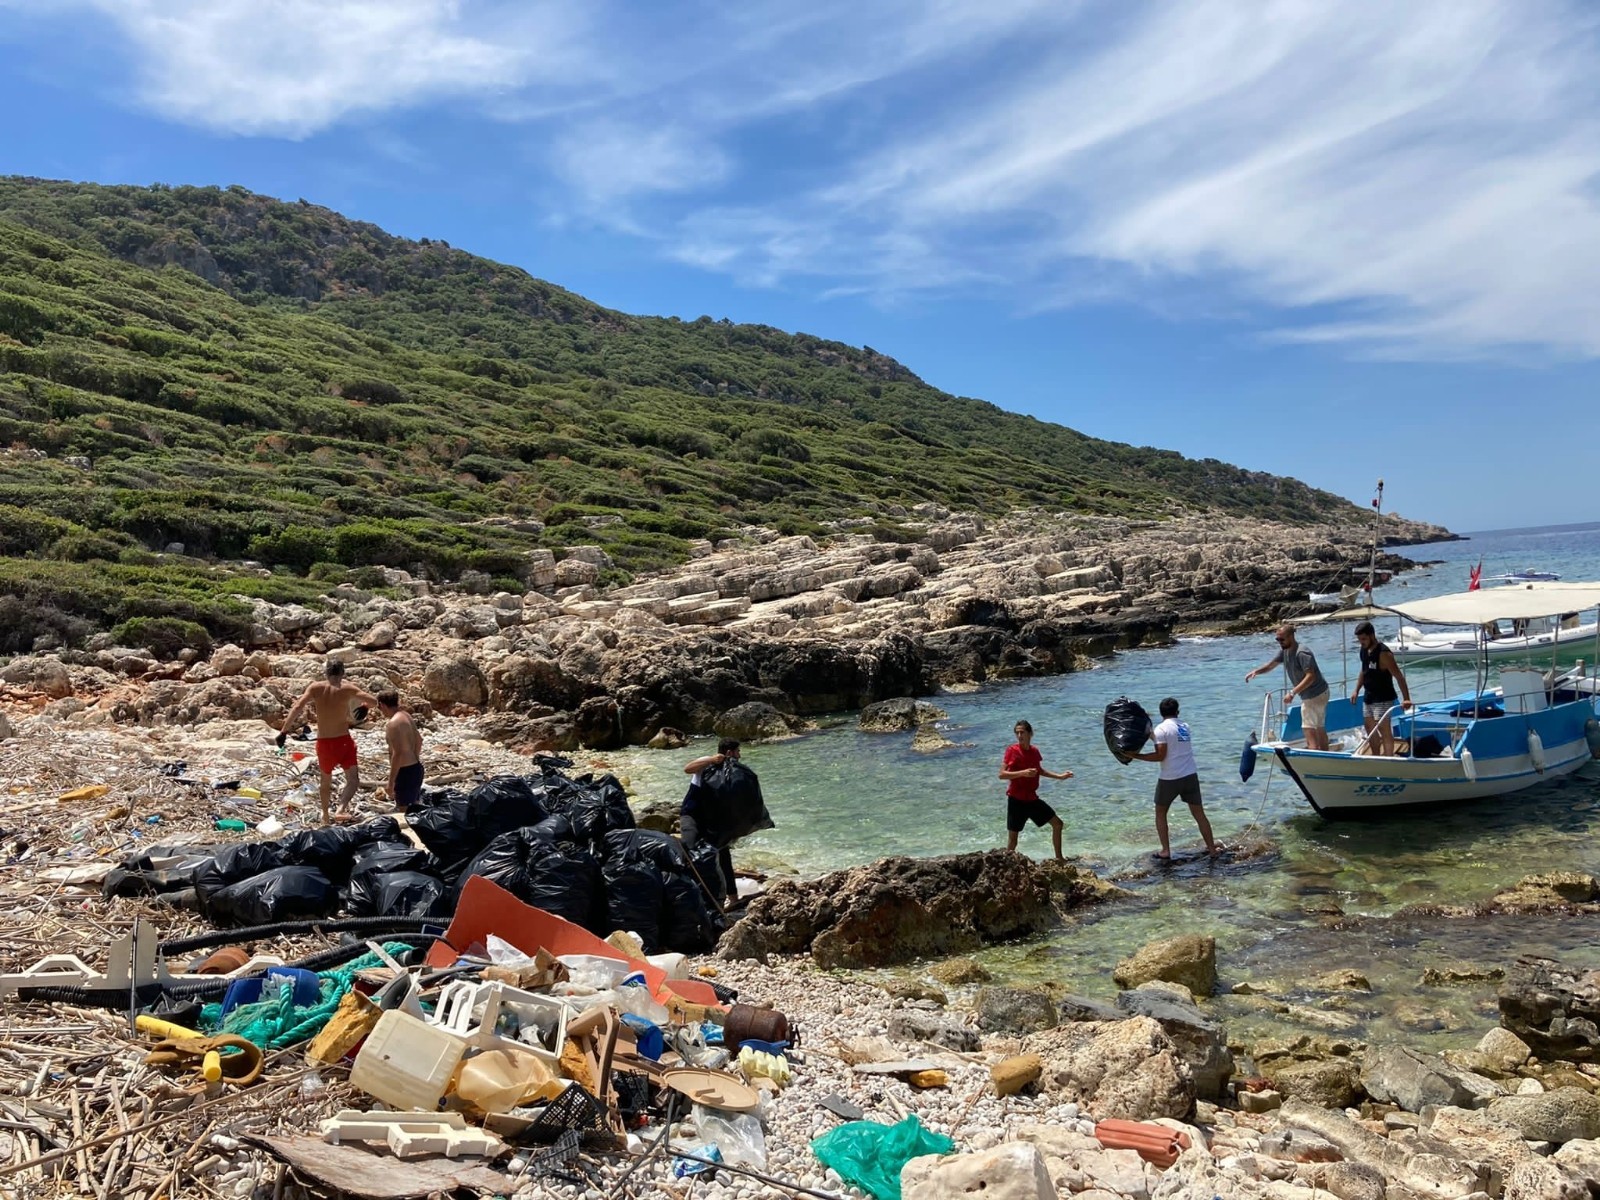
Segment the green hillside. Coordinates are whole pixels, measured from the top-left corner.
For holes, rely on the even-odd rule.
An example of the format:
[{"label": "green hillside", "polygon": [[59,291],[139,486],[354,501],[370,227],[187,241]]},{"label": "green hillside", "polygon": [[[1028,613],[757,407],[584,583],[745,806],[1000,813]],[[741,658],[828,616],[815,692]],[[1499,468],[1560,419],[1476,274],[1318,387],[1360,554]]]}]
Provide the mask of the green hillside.
[{"label": "green hillside", "polygon": [[[721,536],[747,522],[818,534],[839,518],[870,517],[883,538],[902,536],[895,518],[922,501],[992,513],[1024,505],[1155,516],[1190,507],[1302,522],[1361,513],[1346,501],[1287,479],[1099,440],[936,390],[876,352],[759,326],[629,316],[437,241],[407,241],[309,204],[280,202],[239,189],[106,187],[0,177],[0,448],[0,586],[0,650],[25,649],[47,629],[67,640],[135,618],[177,617],[227,635],[239,620],[227,592],[308,599],[362,567],[399,566],[447,579],[475,569],[510,587],[527,550],[597,542],[616,559],[616,576],[682,559],[690,539]],[[215,564],[264,563],[270,575]]]}]

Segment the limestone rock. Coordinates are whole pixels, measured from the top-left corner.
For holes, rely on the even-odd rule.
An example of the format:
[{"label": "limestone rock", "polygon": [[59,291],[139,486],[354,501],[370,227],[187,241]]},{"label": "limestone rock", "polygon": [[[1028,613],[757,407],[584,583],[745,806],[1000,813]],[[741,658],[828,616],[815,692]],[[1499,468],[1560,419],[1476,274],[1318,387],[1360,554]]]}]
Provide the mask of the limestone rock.
[{"label": "limestone rock", "polygon": [[1575,1173],[1554,1162],[1534,1160],[1517,1165],[1506,1176],[1503,1200],[1589,1200],[1591,1192],[1587,1182]]},{"label": "limestone rock", "polygon": [[1587,1181],[1592,1194],[1600,1196],[1600,1141],[1588,1139],[1575,1139],[1564,1144],[1553,1154],[1551,1159]]},{"label": "limestone rock", "polygon": [[1498,999],[1502,1025],[1522,1039],[1540,1058],[1590,1062],[1600,1054],[1600,971],[1571,970],[1550,959],[1527,957],[1517,960],[1499,988]]},{"label": "limestone rock", "polygon": [[1127,1014],[1119,1007],[1088,998],[1068,994],[1053,996],[1060,1023],[1093,1021],[1106,1022],[1122,1020]]},{"label": "limestone rock", "polygon": [[1334,1162],[1310,1164],[1297,1173],[1297,1178],[1341,1200],[1385,1200],[1387,1189],[1382,1171],[1359,1163],[1339,1161]]},{"label": "limestone rock", "polygon": [[688,744],[688,736],[684,731],[668,726],[663,726],[651,736],[647,744],[652,749],[680,749]]},{"label": "limestone rock", "polygon": [[73,694],[73,688],[68,668],[57,659],[45,657],[27,657],[15,659],[0,670],[0,681],[59,700]]},{"label": "limestone rock", "polygon": [[1495,1068],[1507,1073],[1514,1071],[1528,1060],[1532,1050],[1523,1040],[1509,1030],[1502,1027],[1497,1027],[1488,1031],[1475,1047]]},{"label": "limestone rock", "polygon": [[1353,991],[1368,992],[1372,990],[1370,980],[1361,972],[1351,969],[1339,969],[1320,974],[1307,981],[1306,987],[1314,991]]},{"label": "limestone rock", "polygon": [[209,664],[219,676],[231,676],[239,674],[245,670],[249,661],[243,649],[231,643],[226,643],[214,648],[209,659]]},{"label": "limestone rock", "polygon": [[1185,935],[1149,943],[1132,956],[1117,963],[1112,979],[1121,987],[1132,988],[1151,980],[1164,980],[1184,985],[1197,997],[1203,998],[1211,995],[1216,986],[1215,939],[1208,936]]},{"label": "limestone rock", "polygon": [[1359,1101],[1363,1093],[1360,1075],[1354,1063],[1341,1060],[1286,1065],[1271,1076],[1275,1086],[1283,1095],[1325,1108],[1340,1109],[1351,1107]]},{"label": "limestone rock", "polygon": [[917,727],[912,740],[912,750],[919,753],[931,753],[954,748],[956,744],[942,734],[934,724],[924,724]]},{"label": "limestone rock", "polygon": [[887,1025],[888,1036],[898,1042],[912,1044],[925,1042],[962,1052],[977,1051],[980,1046],[980,1038],[977,1032],[945,1016],[913,1010],[900,1010],[891,1014]]},{"label": "limestone rock", "polygon": [[461,655],[435,659],[428,664],[422,678],[421,691],[429,702],[438,706],[464,705],[475,707],[483,705],[488,697],[487,685],[482,672],[472,658]]},{"label": "limestone rock", "polygon": [[1227,1046],[1226,1035],[1221,1025],[1207,1018],[1183,991],[1183,1000],[1146,990],[1146,984],[1138,989],[1119,993],[1116,999],[1116,1008],[1131,1015],[1148,1017],[1158,1022],[1176,1047],[1193,1081],[1197,1098],[1213,1100],[1221,1098],[1226,1084],[1234,1069],[1234,1059]]},{"label": "limestone rock", "polygon": [[1385,1044],[1369,1048],[1361,1072],[1361,1083],[1372,1098],[1382,1103],[1392,1103],[1410,1112],[1420,1112],[1425,1105],[1452,1105],[1465,1108],[1482,1108],[1502,1092],[1492,1080],[1455,1067],[1438,1056],[1420,1053],[1401,1046]]},{"label": "limestone rock", "polygon": [[980,1193],[984,1200],[1057,1200],[1058,1194],[1046,1169],[1044,1159],[1037,1147],[1023,1142],[1008,1142],[989,1150],[943,1157],[930,1155],[912,1159],[901,1171],[901,1195],[919,1200],[963,1200]]},{"label": "limestone rock", "polygon": [[992,979],[992,974],[978,962],[970,958],[958,957],[933,964],[927,972],[935,979],[949,986],[962,986],[986,982]]},{"label": "limestone rock", "polygon": [[1560,1144],[1579,1139],[1590,1140],[1600,1137],[1600,1098],[1576,1087],[1563,1087],[1540,1095],[1500,1097],[1487,1106],[1490,1115],[1514,1125],[1526,1139]]},{"label": "limestone rock", "polygon": [[713,723],[713,731],[721,737],[733,737],[743,742],[790,736],[791,731],[788,721],[772,705],[761,702],[748,702],[719,714]]},{"label": "limestone rock", "polygon": [[999,850],[927,859],[891,858],[808,881],[780,880],[748,905],[745,916],[729,929],[717,948],[724,957],[739,958],[808,952],[825,967],[886,965],[961,952],[1050,928],[1057,920],[1046,877],[1038,865],[1022,856]]},{"label": "limestone rock", "polygon": [[398,635],[398,631],[394,623],[388,620],[379,620],[362,632],[356,641],[358,648],[369,651],[391,648],[395,645]]},{"label": "limestone rock", "polygon": [[1042,989],[986,986],[979,989],[975,1000],[979,1026],[986,1032],[995,1033],[1027,1034],[1050,1028],[1057,1024],[1057,1014],[1051,998]]},{"label": "limestone rock", "polygon": [[1039,1054],[1045,1065],[1040,1086],[1064,1099],[1081,1103],[1097,1119],[1118,1118],[1142,1121],[1157,1117],[1186,1118],[1195,1106],[1194,1085],[1175,1047],[1157,1022],[1148,1018],[1136,1017],[1117,1022],[1068,1024],[1023,1038],[1023,1052]]},{"label": "limestone rock", "polygon": [[1422,986],[1435,987],[1447,987],[1501,980],[1505,975],[1504,969],[1497,966],[1483,966],[1464,962],[1425,968],[1421,976]]},{"label": "limestone rock", "polygon": [[862,710],[858,719],[859,728],[867,732],[896,732],[914,729],[921,725],[945,718],[949,714],[930,703],[906,697],[898,697],[871,704]]},{"label": "limestone rock", "polygon": [[942,1008],[948,1005],[949,1001],[945,992],[936,985],[920,978],[903,978],[890,979],[881,985],[886,994],[894,999],[906,1002],[930,1002]]}]

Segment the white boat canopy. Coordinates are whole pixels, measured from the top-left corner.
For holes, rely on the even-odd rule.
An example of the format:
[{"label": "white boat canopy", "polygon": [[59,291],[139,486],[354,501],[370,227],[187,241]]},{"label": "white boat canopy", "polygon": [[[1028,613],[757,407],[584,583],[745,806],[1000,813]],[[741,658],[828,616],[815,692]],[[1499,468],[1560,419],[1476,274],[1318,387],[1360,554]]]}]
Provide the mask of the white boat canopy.
[{"label": "white boat canopy", "polygon": [[1500,619],[1527,619],[1556,616],[1600,607],[1600,582],[1584,583],[1541,583],[1462,592],[1384,606],[1387,611],[1420,624],[1451,625],[1476,625]]}]

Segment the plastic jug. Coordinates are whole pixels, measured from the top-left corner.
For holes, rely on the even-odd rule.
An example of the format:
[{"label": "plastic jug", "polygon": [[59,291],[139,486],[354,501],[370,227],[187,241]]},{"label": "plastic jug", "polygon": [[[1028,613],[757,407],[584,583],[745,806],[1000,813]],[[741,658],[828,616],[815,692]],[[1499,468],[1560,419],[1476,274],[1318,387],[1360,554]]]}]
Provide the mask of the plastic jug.
[{"label": "plastic jug", "polygon": [[362,1047],[350,1072],[350,1083],[396,1110],[435,1111],[467,1049],[465,1041],[395,1008],[384,1013]]}]

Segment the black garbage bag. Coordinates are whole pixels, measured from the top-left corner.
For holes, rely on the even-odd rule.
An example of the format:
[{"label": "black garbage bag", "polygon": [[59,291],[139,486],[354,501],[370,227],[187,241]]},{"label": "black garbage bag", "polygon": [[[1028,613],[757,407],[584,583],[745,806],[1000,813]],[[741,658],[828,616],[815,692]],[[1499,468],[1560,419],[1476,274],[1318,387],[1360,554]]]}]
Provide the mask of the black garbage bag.
[{"label": "black garbage bag", "polygon": [[259,925],[328,916],[338,908],[340,900],[337,888],[319,869],[305,866],[279,866],[239,881],[211,894],[206,902],[206,915],[215,924],[222,927]]},{"label": "black garbage bag", "polygon": [[303,830],[281,841],[286,854],[285,865],[315,866],[336,882],[343,882],[349,878],[356,858],[364,848],[375,843],[393,840],[399,836],[399,826],[392,817],[382,817],[359,825],[327,826]]},{"label": "black garbage bag", "polygon": [[423,871],[400,870],[368,877],[368,882],[374,888],[373,915],[421,917],[442,916],[449,910],[446,900],[450,887],[438,876]]},{"label": "black garbage bag", "polygon": [[456,878],[471,859],[499,835],[537,822],[550,814],[542,780],[503,775],[485,782],[468,793],[449,790],[426,800],[407,816],[411,828],[436,857],[446,878]]},{"label": "black garbage bag", "polygon": [[382,880],[395,872],[420,872],[435,876],[437,863],[428,852],[407,842],[381,842],[364,848],[357,854],[349,871],[349,883],[345,890],[345,903],[351,914],[357,916],[389,915],[379,907]]},{"label": "black garbage bag", "polygon": [[145,852],[130,855],[102,881],[102,898],[142,896],[172,892],[193,886],[199,869],[215,857],[216,847],[178,847],[156,846]]},{"label": "black garbage bag", "polygon": [[766,807],[756,773],[737,759],[729,758],[702,771],[700,776],[702,788],[696,818],[701,828],[715,837],[719,847],[725,847],[735,840],[756,831],[773,828],[774,824]]},{"label": "black garbage bag", "polygon": [[290,865],[282,844],[274,842],[249,842],[225,847],[213,858],[196,869],[193,881],[201,913],[216,922],[210,907],[211,899],[234,884],[247,880],[264,872]]},{"label": "black garbage bag", "polygon": [[661,942],[665,950],[689,954],[703,953],[713,948],[725,927],[720,912],[714,909],[699,882],[692,874],[672,874],[664,876],[664,907],[660,929]]},{"label": "black garbage bag", "polygon": [[577,841],[570,819],[565,814],[555,813],[531,826],[538,836],[551,843]]},{"label": "black garbage bag", "polygon": [[615,776],[608,774],[596,779],[590,774],[571,781],[563,794],[569,798],[565,814],[571,822],[574,836],[578,841],[597,844],[611,832],[634,829],[636,822],[622,786]]},{"label": "black garbage bag", "polygon": [[1147,711],[1136,702],[1124,696],[1107,705],[1104,717],[1104,735],[1107,746],[1120,763],[1125,765],[1131,761],[1132,754],[1141,750],[1151,735],[1154,725]]},{"label": "black garbage bag", "polygon": [[461,885],[474,874],[493,882],[521,900],[603,936],[613,928],[606,924],[605,892],[599,861],[585,848],[571,842],[554,842],[542,836],[536,827],[528,827],[500,835],[481,852],[461,874]]},{"label": "black garbage bag", "polygon": [[[661,924],[665,902],[665,879],[657,861],[658,849],[647,842],[637,842],[629,831],[618,831],[607,838],[608,853],[601,869],[605,887],[607,924],[610,930],[628,930],[639,936],[647,954],[658,953],[661,947]],[[648,833],[652,831],[632,831],[636,833]]]},{"label": "black garbage bag", "polygon": [[734,884],[723,876],[718,848],[708,840],[697,841],[689,853],[699,881],[719,908],[726,903]]}]

